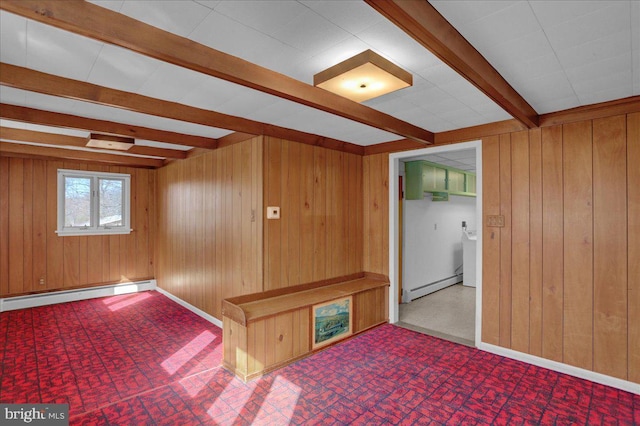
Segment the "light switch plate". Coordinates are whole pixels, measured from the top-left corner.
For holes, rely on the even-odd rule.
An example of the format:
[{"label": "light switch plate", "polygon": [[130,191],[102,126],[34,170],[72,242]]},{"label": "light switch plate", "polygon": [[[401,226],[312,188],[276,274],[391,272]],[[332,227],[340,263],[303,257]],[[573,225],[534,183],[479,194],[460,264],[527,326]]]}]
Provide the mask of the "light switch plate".
[{"label": "light switch plate", "polygon": [[270,206],[268,207],[267,208],[267,219],[279,219],[280,217],[280,208],[275,206]]}]

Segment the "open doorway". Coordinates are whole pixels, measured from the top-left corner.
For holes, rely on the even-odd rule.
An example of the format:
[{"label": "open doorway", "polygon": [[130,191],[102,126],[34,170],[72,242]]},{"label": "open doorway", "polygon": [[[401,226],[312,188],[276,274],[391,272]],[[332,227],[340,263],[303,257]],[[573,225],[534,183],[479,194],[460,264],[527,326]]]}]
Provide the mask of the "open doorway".
[{"label": "open doorway", "polygon": [[[481,214],[482,178],[480,141],[418,150],[390,155],[390,275],[391,283],[389,312],[391,322],[454,341],[473,346],[480,342],[481,294]],[[405,174],[404,164],[419,160],[475,174],[475,197],[450,195],[442,200],[443,194],[427,192],[411,201],[400,201],[398,183]],[[402,276],[402,294],[398,294],[399,280]],[[463,249],[463,235],[467,238]],[[462,221],[467,226],[464,233]],[[465,273],[469,279],[464,279]]]}]

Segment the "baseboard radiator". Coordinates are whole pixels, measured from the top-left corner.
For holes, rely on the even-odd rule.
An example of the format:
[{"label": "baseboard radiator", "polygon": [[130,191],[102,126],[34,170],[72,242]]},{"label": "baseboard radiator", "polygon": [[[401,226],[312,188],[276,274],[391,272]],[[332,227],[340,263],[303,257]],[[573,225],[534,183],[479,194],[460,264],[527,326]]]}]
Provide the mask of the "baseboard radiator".
[{"label": "baseboard radiator", "polygon": [[462,274],[458,274],[460,275],[455,275],[432,282],[418,287],[413,289],[403,289],[402,298],[402,303],[408,303],[416,299],[424,296],[444,288],[462,281]]},{"label": "baseboard radiator", "polygon": [[156,289],[156,280],[148,280],[144,281],[123,283],[94,287],[59,291],[4,298],[0,298],[0,312],[54,304],[103,297],[146,291]]}]

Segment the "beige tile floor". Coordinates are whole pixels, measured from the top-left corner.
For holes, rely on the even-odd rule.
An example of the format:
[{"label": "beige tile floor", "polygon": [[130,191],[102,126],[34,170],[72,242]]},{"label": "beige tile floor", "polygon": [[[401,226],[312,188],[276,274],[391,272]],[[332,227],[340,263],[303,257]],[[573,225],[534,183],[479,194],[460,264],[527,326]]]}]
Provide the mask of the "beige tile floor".
[{"label": "beige tile floor", "polygon": [[470,346],[474,346],[475,326],[475,299],[476,289],[472,287],[466,287],[461,284],[457,284],[404,304],[400,304],[398,325],[410,329]]}]

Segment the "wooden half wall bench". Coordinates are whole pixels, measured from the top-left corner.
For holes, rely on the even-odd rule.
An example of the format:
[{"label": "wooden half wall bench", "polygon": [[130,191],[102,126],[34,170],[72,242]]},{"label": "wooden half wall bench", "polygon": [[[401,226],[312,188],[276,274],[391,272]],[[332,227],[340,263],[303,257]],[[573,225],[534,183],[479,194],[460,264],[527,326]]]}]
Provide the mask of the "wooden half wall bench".
[{"label": "wooden half wall bench", "polygon": [[[255,378],[327,347],[345,338],[362,332],[375,326],[388,322],[388,301],[389,279],[383,275],[364,272],[343,277],[225,299],[222,307],[223,323],[224,366],[245,381]],[[315,315],[320,314],[322,305],[328,305],[326,311],[341,311],[323,324],[320,315],[316,318],[319,328],[317,334],[313,329]],[[343,305],[348,305],[349,330],[343,327],[347,320],[344,312],[339,308]]]}]

